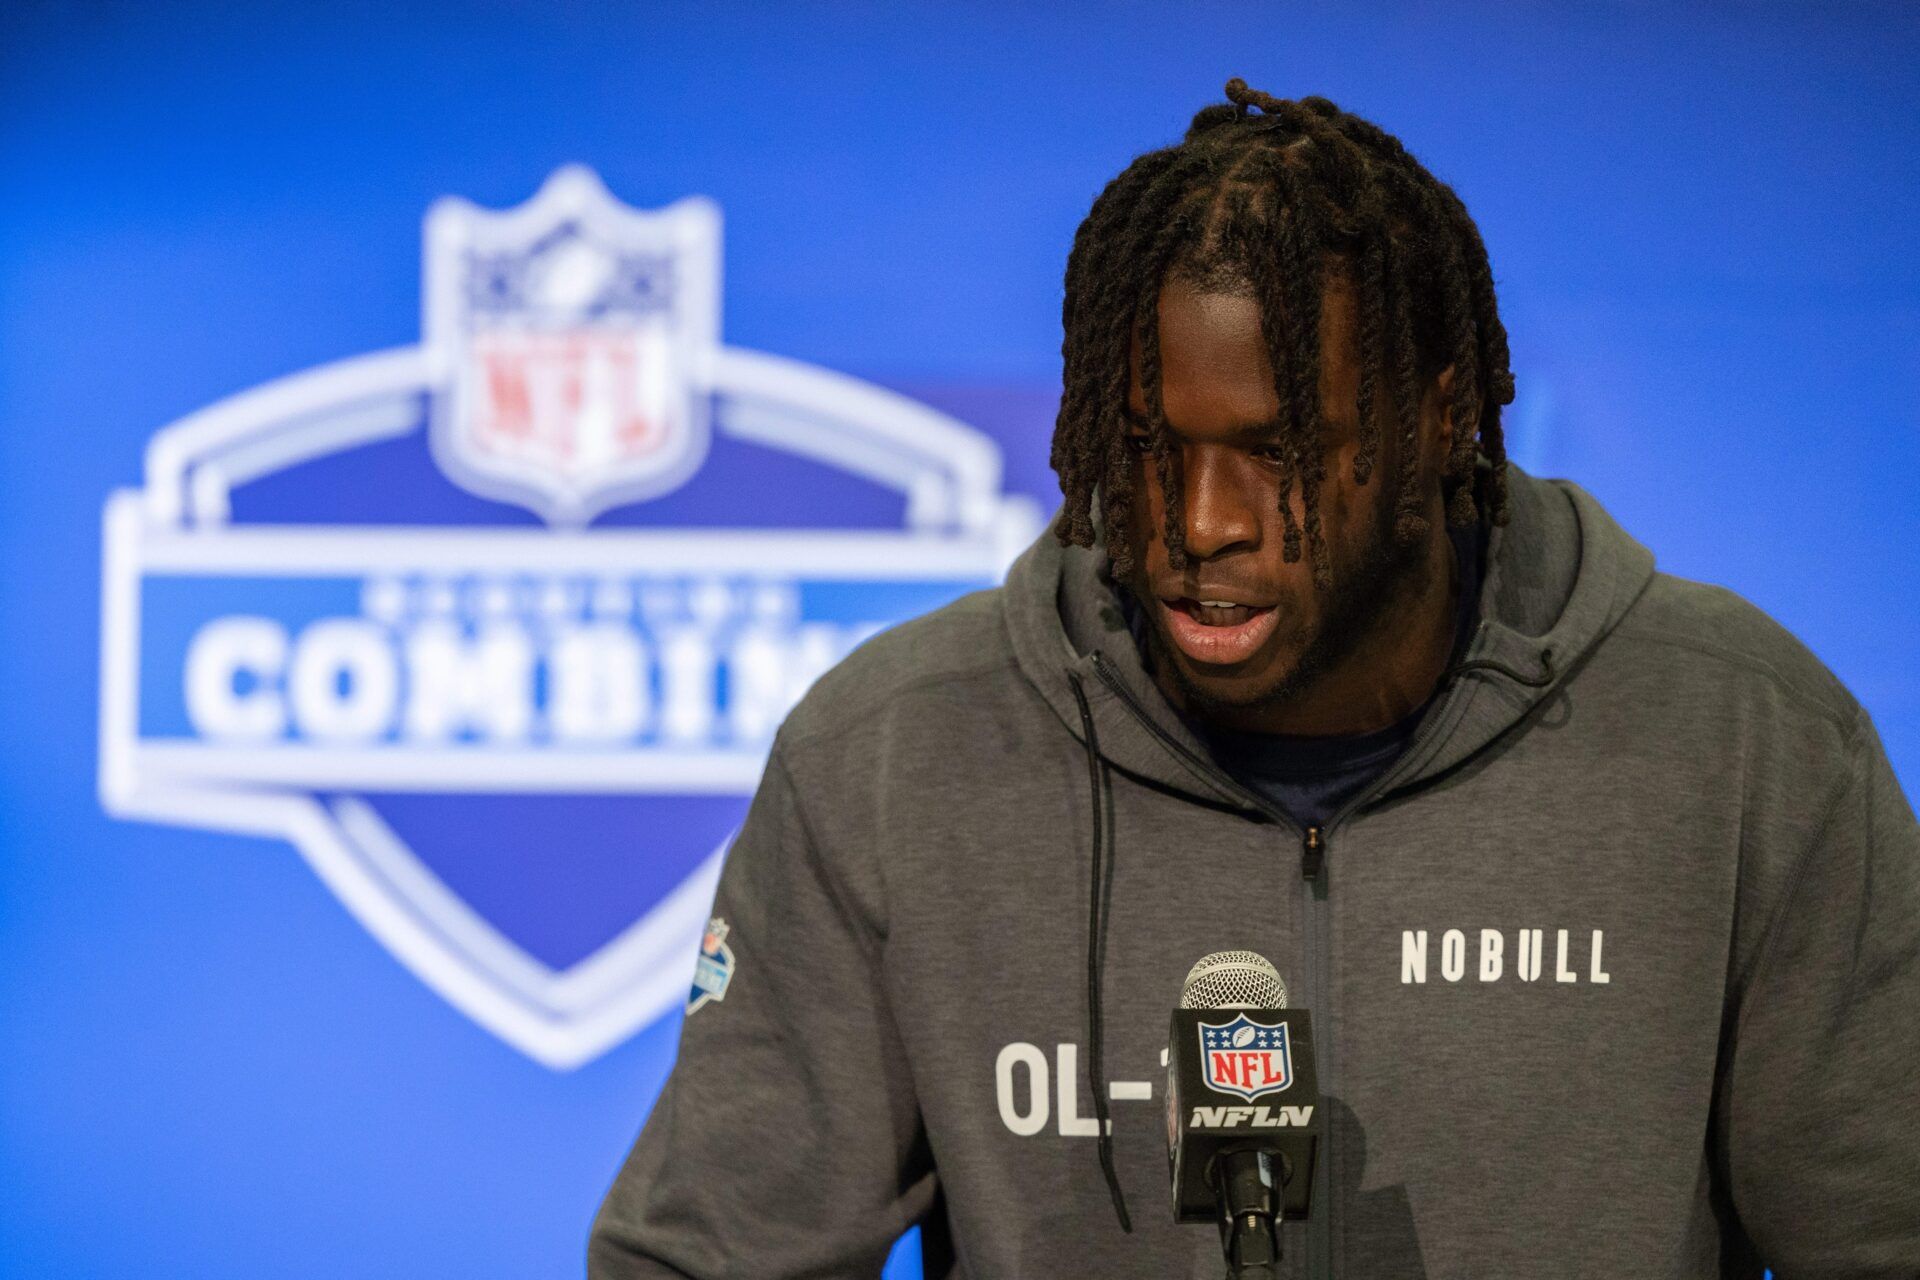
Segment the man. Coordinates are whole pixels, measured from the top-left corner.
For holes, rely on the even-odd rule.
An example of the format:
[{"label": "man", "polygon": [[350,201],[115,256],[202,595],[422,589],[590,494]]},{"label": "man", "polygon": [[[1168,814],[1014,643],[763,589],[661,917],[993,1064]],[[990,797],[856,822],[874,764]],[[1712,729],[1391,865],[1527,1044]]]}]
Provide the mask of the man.
[{"label": "man", "polygon": [[1053,529],[991,590],[875,638],[819,683],[783,725],[713,907],[731,963],[704,972],[673,1074],[594,1223],[594,1276],[871,1276],[902,1229],[924,1223],[929,1274],[1213,1278],[1222,1270],[1213,1232],[1174,1225],[1168,1206],[1162,1049],[1183,974],[1203,953],[1245,947],[1270,957],[1315,1019],[1323,1161],[1312,1220],[1285,1227],[1286,1275],[1343,1276],[1843,1277],[1920,1276],[1920,832],[1867,712],[1796,639],[1732,592],[1672,577],[1577,484],[1533,478],[1504,461],[1499,421],[1513,388],[1485,250],[1460,201],[1383,132],[1318,98],[1281,102],[1234,80],[1177,145],[1141,156],[1101,194],[1076,238],[1065,277],[1065,389],[1052,453],[1066,499]]}]

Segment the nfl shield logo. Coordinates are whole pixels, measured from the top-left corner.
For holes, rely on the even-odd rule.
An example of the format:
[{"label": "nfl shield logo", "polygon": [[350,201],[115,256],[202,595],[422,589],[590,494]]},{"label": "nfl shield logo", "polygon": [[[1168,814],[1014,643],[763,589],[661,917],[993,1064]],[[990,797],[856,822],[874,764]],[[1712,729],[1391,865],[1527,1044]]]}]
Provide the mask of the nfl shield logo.
[{"label": "nfl shield logo", "polygon": [[1206,1085],[1218,1092],[1238,1095],[1250,1101],[1288,1088],[1293,1081],[1288,1030],[1285,1024],[1272,1025],[1256,1022],[1242,1013],[1229,1023],[1214,1025],[1202,1023],[1199,1028]]},{"label": "nfl shield logo", "polygon": [[460,198],[441,199],[429,213],[426,226],[426,346],[449,393],[437,404],[430,437],[435,456],[451,479],[480,495],[530,507],[554,524],[579,526],[610,506],[661,495],[690,478],[706,454],[718,332],[720,212],[710,200],[689,197],[658,211],[635,210],[615,200],[589,169],[571,165],[556,172],[532,200],[514,210],[489,211]]}]

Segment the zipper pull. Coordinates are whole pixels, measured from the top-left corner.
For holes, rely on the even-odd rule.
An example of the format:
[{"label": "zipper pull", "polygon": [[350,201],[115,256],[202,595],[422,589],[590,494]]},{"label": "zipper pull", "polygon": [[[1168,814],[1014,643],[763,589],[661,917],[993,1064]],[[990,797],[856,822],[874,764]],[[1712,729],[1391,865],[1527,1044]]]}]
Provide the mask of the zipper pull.
[{"label": "zipper pull", "polygon": [[1325,858],[1325,842],[1319,825],[1310,825],[1305,830],[1303,837],[1303,849],[1302,866],[1304,878],[1309,881],[1318,881]]}]

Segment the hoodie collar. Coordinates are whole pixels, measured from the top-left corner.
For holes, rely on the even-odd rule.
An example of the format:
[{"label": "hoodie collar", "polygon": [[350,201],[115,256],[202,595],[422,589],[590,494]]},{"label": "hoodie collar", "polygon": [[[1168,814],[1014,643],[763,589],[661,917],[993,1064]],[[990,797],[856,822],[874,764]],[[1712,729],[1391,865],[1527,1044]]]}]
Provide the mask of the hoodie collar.
[{"label": "hoodie collar", "polygon": [[[1393,789],[1412,786],[1473,756],[1544,701],[1621,618],[1653,578],[1653,554],[1619,526],[1591,495],[1573,481],[1532,477],[1508,461],[1509,524],[1490,527],[1479,623],[1459,665],[1451,669],[1415,731],[1414,746],[1391,770]],[[1094,720],[1100,755],[1112,766],[1210,803],[1248,808],[1246,793],[1228,784],[1203,744],[1173,710],[1145,670],[1121,610],[1101,542],[1090,548],[1062,547],[1049,529],[1012,565],[1003,594],[1011,640],[1020,669],[1075,738],[1085,740],[1072,680],[1079,680]]]}]

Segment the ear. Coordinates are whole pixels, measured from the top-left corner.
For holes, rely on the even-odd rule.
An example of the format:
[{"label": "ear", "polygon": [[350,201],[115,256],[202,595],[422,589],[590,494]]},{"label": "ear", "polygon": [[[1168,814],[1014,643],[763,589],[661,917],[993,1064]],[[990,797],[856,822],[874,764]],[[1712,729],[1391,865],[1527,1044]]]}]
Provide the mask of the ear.
[{"label": "ear", "polygon": [[1454,385],[1454,366],[1450,364],[1440,371],[1427,386],[1422,397],[1420,413],[1420,452],[1423,458],[1431,457],[1434,468],[1443,471],[1454,442],[1454,424],[1452,420],[1452,393]]},{"label": "ear", "polygon": [[1433,393],[1437,397],[1440,415],[1440,436],[1443,448],[1443,456],[1452,448],[1454,425],[1452,418],[1452,394],[1454,382],[1454,366],[1450,363],[1436,376]]}]

